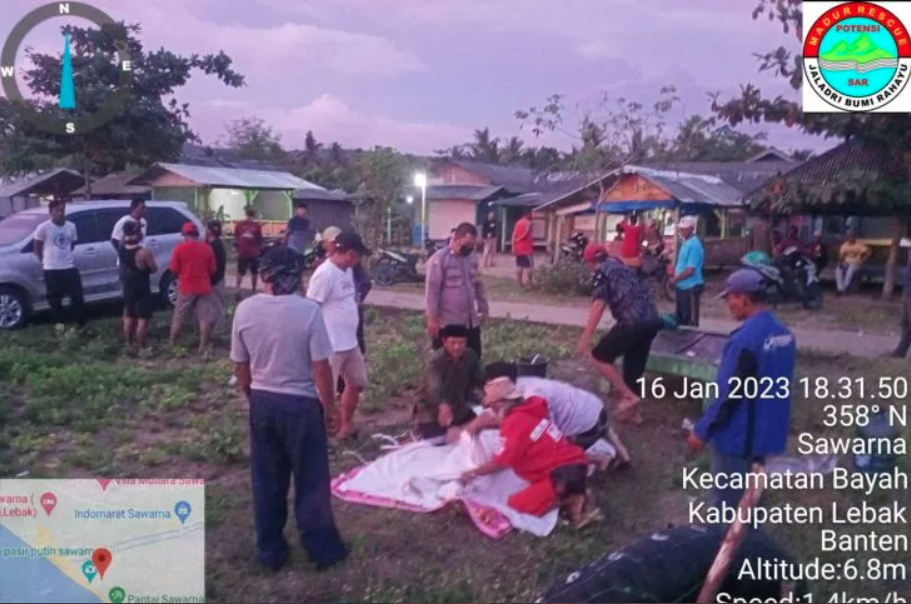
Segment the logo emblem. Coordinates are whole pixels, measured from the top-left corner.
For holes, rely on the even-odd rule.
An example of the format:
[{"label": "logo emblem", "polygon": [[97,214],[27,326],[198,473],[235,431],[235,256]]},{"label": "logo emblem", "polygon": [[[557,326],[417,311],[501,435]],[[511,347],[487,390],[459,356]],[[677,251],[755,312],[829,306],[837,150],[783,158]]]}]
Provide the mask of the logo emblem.
[{"label": "logo emblem", "polygon": [[[804,65],[803,108],[807,113],[864,112],[911,112],[911,91],[905,92],[911,73],[911,37],[904,23],[911,22],[906,16],[904,22],[897,13],[899,9],[910,14],[907,3],[887,3],[896,7],[894,11],[872,2],[825,3],[803,2],[805,23],[812,23],[805,33],[803,60]],[[900,98],[903,102],[893,103]]]}]

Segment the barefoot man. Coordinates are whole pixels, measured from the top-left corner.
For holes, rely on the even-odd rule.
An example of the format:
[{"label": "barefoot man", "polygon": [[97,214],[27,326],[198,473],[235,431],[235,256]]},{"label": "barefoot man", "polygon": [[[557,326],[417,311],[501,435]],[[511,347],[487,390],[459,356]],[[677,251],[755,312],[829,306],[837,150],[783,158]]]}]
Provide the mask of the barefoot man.
[{"label": "barefoot man", "polygon": [[[654,300],[646,284],[618,259],[609,257],[602,244],[592,243],[584,250],[584,259],[593,269],[593,300],[590,308],[588,322],[579,340],[578,349],[580,356],[591,354],[599,371],[610,383],[613,389],[621,394],[616,417],[622,421],[640,421],[641,417],[637,408],[641,397],[636,393],[642,391],[639,381],[644,374],[652,343],[662,325]],[[590,350],[590,341],[608,307],[616,322],[609,332],[602,337],[594,348]],[[623,371],[622,375],[613,363],[623,356]]]}]

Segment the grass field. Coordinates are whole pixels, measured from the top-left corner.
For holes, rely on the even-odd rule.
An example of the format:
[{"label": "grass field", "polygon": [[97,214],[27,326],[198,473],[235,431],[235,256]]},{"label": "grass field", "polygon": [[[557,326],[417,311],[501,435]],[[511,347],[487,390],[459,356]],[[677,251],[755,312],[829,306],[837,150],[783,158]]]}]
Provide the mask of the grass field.
[{"label": "grass field", "polygon": [[[210,602],[284,602],[466,602],[527,601],[556,578],[580,564],[670,524],[686,524],[688,499],[699,494],[682,491],[682,467],[707,461],[685,453],[680,424],[700,411],[696,404],[657,400],[646,404],[644,425],[622,431],[636,463],[629,473],[598,478],[596,492],[607,521],[580,534],[561,528],[547,540],[514,533],[499,543],[487,540],[456,509],[427,516],[335,503],[337,519],[354,555],[343,567],[316,574],[298,548],[289,567],[274,575],[262,572],[254,562],[245,401],[227,384],[232,369],[227,359],[228,331],[223,328],[206,360],[193,355],[193,334],[186,333],[185,346],[171,349],[163,345],[146,358],[123,355],[114,311],[101,311],[92,324],[98,336],[88,339],[40,323],[0,338],[0,476],[71,477],[203,478],[207,480],[207,582]],[[426,347],[421,318],[413,313],[370,310],[367,316],[371,383],[361,418],[371,432],[399,433],[409,424],[408,396],[419,376]],[[588,365],[570,358],[578,332],[574,329],[495,321],[484,330],[486,360],[505,359],[536,352],[553,359],[553,375],[594,389],[596,381]],[[813,377],[907,375],[906,363],[803,355],[798,373]],[[781,543],[805,561],[819,555],[819,526],[795,526],[770,529]],[[907,595],[908,581],[840,582],[815,586],[818,594],[844,589],[861,596],[880,597],[894,589]],[[823,408],[819,402],[797,399],[792,431],[825,435]],[[850,493],[779,493],[773,497],[800,503],[861,500]],[[333,448],[330,459],[335,473],[358,463],[344,448]],[[156,319],[151,341],[165,343],[167,315]],[[911,562],[911,553],[883,554],[882,561]],[[365,442],[356,452],[370,459],[378,454],[374,446]],[[908,492],[884,494],[879,499],[909,502]],[[822,554],[823,560],[844,561],[852,554]],[[905,534],[908,527],[864,527]]]}]

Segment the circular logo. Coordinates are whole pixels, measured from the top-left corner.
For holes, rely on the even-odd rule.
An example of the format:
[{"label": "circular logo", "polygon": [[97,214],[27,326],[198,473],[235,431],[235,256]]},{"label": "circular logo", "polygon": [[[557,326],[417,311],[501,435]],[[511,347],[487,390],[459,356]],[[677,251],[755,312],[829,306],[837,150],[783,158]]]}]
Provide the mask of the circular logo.
[{"label": "circular logo", "polygon": [[[104,12],[85,3],[64,1],[44,5],[32,11],[16,24],[6,40],[0,55],[0,81],[4,93],[22,117],[37,128],[55,134],[68,135],[85,134],[102,126],[117,116],[129,95],[133,76],[132,65],[128,51],[129,47],[125,29]],[[48,107],[38,111],[23,95],[16,77],[19,70],[17,64],[17,54],[27,34],[40,24],[60,17],[80,17],[92,22],[107,33],[112,38],[117,54],[116,68],[119,74],[117,85],[107,93],[107,98],[101,106],[89,112],[79,106],[79,94],[73,72],[69,37],[64,34],[61,38],[63,53],[60,75],[60,91],[56,109]]]},{"label": "circular logo", "polygon": [[803,56],[805,74],[810,87],[828,104],[840,110],[850,112],[870,112],[884,107],[902,93],[911,77],[911,38],[903,23],[890,11],[878,5],[864,2],[851,2],[838,5],[828,10],[807,30]]}]

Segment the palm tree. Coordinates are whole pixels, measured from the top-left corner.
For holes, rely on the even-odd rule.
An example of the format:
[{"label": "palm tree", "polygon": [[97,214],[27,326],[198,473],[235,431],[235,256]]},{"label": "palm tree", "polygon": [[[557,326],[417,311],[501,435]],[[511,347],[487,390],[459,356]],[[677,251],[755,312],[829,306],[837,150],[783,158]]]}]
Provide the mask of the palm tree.
[{"label": "palm tree", "polygon": [[492,163],[498,163],[500,158],[500,152],[499,148],[500,142],[500,138],[492,138],[488,127],[474,131],[474,142],[468,144],[472,159]]},{"label": "palm tree", "polygon": [[500,151],[500,161],[504,164],[514,164],[522,162],[525,150],[524,147],[524,143],[518,136],[513,136],[507,141],[505,145]]}]

